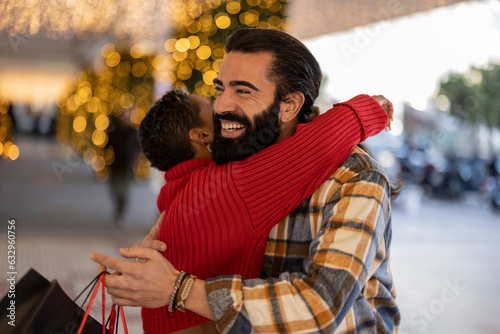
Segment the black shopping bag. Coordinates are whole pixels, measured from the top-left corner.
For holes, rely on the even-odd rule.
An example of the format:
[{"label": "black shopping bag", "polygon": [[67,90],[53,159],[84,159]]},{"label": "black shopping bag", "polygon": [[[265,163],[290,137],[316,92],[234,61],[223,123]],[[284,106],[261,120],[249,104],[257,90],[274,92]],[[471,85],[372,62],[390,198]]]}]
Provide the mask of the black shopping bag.
[{"label": "black shopping bag", "polygon": [[[6,294],[0,303],[0,314],[6,312],[0,319],[0,333],[5,334],[76,334],[84,316],[85,311],[64,292],[56,280],[50,282],[32,268],[28,273],[21,278],[15,286],[15,291]],[[96,320],[89,316],[86,321],[84,329],[82,333],[89,334],[102,334],[102,325]]]}]

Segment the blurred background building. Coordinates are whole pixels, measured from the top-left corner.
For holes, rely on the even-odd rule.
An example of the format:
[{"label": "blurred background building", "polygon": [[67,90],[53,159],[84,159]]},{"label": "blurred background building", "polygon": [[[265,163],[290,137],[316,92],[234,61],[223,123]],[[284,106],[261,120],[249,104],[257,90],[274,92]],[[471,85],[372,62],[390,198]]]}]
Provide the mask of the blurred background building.
[{"label": "blurred background building", "polygon": [[[94,266],[87,258],[93,250],[116,256],[118,247],[127,247],[139,242],[157,218],[156,195],[163,181],[162,175],[151,168],[134,143],[136,131],[152,102],[173,86],[181,86],[212,99],[216,95],[212,84],[224,55],[224,41],[233,29],[243,26],[285,30],[305,42],[320,62],[325,78],[317,103],[324,112],[334,103],[361,93],[386,95],[396,107],[392,130],[369,139],[366,143],[393,178],[405,181],[403,194],[394,204],[394,268],[403,314],[402,333],[499,333],[496,301],[500,295],[495,291],[500,235],[500,4],[499,0],[427,0],[423,1],[383,0],[107,0],[103,1],[37,0],[0,0],[0,188],[1,248],[5,247],[7,219],[16,219],[18,230],[18,271],[20,275],[32,267],[61,282],[69,294],[76,294],[93,275]],[[459,286],[456,302],[448,303],[440,298],[450,282]],[[128,310],[132,324],[139,332],[140,318],[136,310]],[[123,137],[115,138],[122,119],[129,125]],[[122,199],[115,212],[113,199],[118,190]],[[123,146],[130,147],[131,156],[123,157]],[[130,170],[130,177],[119,168],[119,163]],[[2,281],[0,288],[2,296],[8,285]],[[0,258],[1,269],[6,268],[6,258]]]}]

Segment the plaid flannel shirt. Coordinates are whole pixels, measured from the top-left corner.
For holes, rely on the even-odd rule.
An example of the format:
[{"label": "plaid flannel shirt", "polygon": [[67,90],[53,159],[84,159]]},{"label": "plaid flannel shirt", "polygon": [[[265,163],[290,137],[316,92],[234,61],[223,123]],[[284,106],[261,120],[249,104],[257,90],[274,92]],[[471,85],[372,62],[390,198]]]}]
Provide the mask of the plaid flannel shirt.
[{"label": "plaid flannel shirt", "polygon": [[388,179],[383,169],[361,148],[357,147],[331,177],[320,186],[311,197],[272,229],[268,239],[264,265],[261,279],[242,280],[241,276],[223,276],[207,280],[206,287],[210,306],[219,330],[224,333],[396,333],[400,320],[400,313],[395,301],[395,291],[389,266],[391,235],[391,211]]}]

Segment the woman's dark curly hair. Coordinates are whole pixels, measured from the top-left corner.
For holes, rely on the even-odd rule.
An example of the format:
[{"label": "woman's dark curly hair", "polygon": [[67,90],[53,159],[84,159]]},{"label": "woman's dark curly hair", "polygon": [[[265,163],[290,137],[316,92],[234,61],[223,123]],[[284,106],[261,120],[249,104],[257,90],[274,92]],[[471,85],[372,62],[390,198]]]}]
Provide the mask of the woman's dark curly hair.
[{"label": "woman's dark curly hair", "polygon": [[177,88],[168,92],[160,99],[155,102],[141,123],[139,130],[139,135],[142,148],[145,155],[152,165],[162,171],[166,171],[178,164],[182,162],[193,158],[195,153],[191,146],[188,131],[204,124],[199,115],[200,110],[198,105],[190,100],[189,95],[186,91]]}]

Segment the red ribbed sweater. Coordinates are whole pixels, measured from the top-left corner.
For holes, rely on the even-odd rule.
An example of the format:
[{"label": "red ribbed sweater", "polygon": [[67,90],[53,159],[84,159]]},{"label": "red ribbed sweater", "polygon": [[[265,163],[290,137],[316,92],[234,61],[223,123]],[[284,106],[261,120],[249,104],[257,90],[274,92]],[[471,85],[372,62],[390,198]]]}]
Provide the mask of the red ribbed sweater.
[{"label": "red ribbed sweater", "polygon": [[[218,166],[210,160],[193,159],[179,164],[166,172],[165,176],[167,183],[162,187],[158,199],[159,212],[167,210],[159,234],[159,240],[165,241],[169,248],[163,255],[179,270],[183,270],[203,279],[224,275],[240,274],[244,279],[260,277],[268,234],[272,228],[312,194],[338,167],[347,157],[355,146],[369,136],[379,133],[387,125],[388,115],[374,99],[366,95],[360,95],[336,106],[307,124],[299,124],[294,135],[257,153],[246,160]],[[167,307],[153,309],[142,309],[143,330],[153,334],[168,333],[210,321],[188,310],[184,313],[174,311],[171,319],[167,314]]]}]

